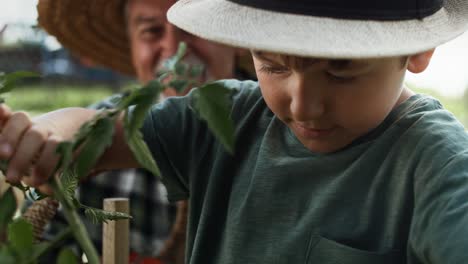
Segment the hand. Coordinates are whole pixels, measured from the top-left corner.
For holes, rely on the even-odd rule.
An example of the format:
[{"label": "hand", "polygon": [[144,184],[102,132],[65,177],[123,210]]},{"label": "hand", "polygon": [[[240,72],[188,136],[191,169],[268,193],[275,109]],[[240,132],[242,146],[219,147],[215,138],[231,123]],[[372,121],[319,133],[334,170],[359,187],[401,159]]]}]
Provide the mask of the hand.
[{"label": "hand", "polygon": [[59,160],[59,156],[56,152],[56,148],[61,141],[61,137],[57,133],[53,131],[53,126],[44,119],[39,122],[33,122],[31,118],[24,112],[12,112],[5,104],[0,104],[0,159],[9,161],[6,177],[10,183],[18,184],[22,181],[29,186],[38,188],[42,192],[50,194],[52,190],[45,184],[53,172]]}]

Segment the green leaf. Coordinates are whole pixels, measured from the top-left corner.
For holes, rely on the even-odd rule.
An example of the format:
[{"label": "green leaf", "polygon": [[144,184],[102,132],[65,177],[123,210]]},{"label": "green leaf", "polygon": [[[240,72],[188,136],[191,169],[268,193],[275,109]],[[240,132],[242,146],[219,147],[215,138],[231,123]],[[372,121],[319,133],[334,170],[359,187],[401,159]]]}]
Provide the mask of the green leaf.
[{"label": "green leaf", "polygon": [[32,259],[36,259],[43,255],[46,252],[51,249],[52,246],[50,242],[40,242],[42,243],[34,244],[31,253],[31,257]]},{"label": "green leaf", "polygon": [[136,159],[142,167],[148,170],[156,176],[160,177],[160,171],[156,163],[153,158],[151,153],[148,147],[143,139],[143,137],[140,131],[135,132],[130,138],[127,138],[127,142],[134,155]]},{"label": "green leaf", "polygon": [[191,67],[189,71],[189,77],[191,78],[195,78],[199,77],[202,73],[204,69],[204,66],[202,65],[191,65]]},{"label": "green leaf", "polygon": [[3,195],[0,199],[0,232],[6,228],[8,224],[12,219],[15,213],[17,206],[17,202],[12,188],[10,187]]},{"label": "green leaf", "polygon": [[128,112],[126,112],[125,125],[125,133],[130,137],[137,131],[140,129],[143,124],[145,118],[150,108],[155,102],[158,99],[160,91],[162,90],[162,86],[160,82],[156,81],[151,81],[146,85],[142,88],[137,91],[137,95],[135,96],[133,104],[137,104],[129,116]]},{"label": "green leaf", "polygon": [[62,249],[57,259],[57,264],[78,264],[78,259],[71,249],[65,248],[66,249]]},{"label": "green leaf", "polygon": [[9,241],[15,250],[18,252],[29,250],[31,250],[33,245],[33,226],[27,221],[20,218],[9,224],[8,229],[8,237]]},{"label": "green leaf", "polygon": [[65,141],[58,144],[56,151],[59,155],[61,157],[60,160],[59,165],[58,163],[57,168],[62,168],[60,169],[65,170],[69,165],[72,162],[73,156],[74,143],[69,141]]},{"label": "green leaf", "polygon": [[234,130],[234,125],[230,117],[230,113],[232,102],[230,97],[231,91],[219,83],[214,83],[205,85],[194,91],[195,109],[202,119],[207,121],[208,126],[213,133],[229,152],[233,153],[235,133]]},{"label": "green leaf", "polygon": [[104,152],[112,143],[114,131],[114,118],[107,117],[98,120],[91,130],[86,140],[80,148],[81,148],[80,152],[75,162],[75,171],[78,178],[81,179],[86,176],[91,169]]},{"label": "green leaf", "polygon": [[75,189],[76,191],[78,184],[78,180],[79,182],[77,175],[71,170],[65,170],[61,175],[60,180],[64,191],[64,195],[71,201],[72,197],[76,196],[75,195]]},{"label": "green leaf", "polygon": [[126,110],[130,106],[138,104],[144,103],[150,100],[148,97],[152,97],[152,103],[154,103],[159,96],[160,92],[162,91],[162,87],[161,83],[157,80],[150,81],[146,86],[135,90],[123,97],[119,103],[118,108],[120,110]]},{"label": "green leaf", "polygon": [[72,235],[71,228],[70,226],[64,229],[63,229],[55,236],[53,238],[49,243],[49,241],[45,242],[42,242],[34,244],[30,254],[28,256],[28,263],[33,262],[31,261],[36,260],[41,256],[42,256],[52,249],[63,246],[64,245],[64,241]]},{"label": "green leaf", "polygon": [[187,46],[184,42],[180,42],[176,54],[172,57],[165,61],[164,60],[163,66],[164,68],[173,72],[177,72],[177,68],[179,63],[185,55],[186,54]]},{"label": "green leaf", "polygon": [[3,250],[3,247],[1,251],[0,249],[0,263],[3,264],[16,264],[16,260],[15,260],[14,256],[10,255],[7,250]]},{"label": "green leaf", "polygon": [[187,89],[187,88],[190,83],[188,80],[173,80],[169,82],[168,86],[174,88],[178,93],[182,92]]},{"label": "green leaf", "polygon": [[189,68],[187,64],[181,63],[176,63],[174,69],[175,67],[174,72],[178,75],[185,75],[187,72],[188,68]]},{"label": "green leaf", "polygon": [[86,122],[81,126],[79,130],[74,136],[74,143],[73,150],[76,150],[88,137],[90,133],[93,133],[93,129],[94,131],[96,125],[103,119],[110,118],[114,117],[116,115],[116,111],[111,109],[112,110],[103,110],[98,113],[94,118]]},{"label": "green leaf", "polygon": [[80,206],[85,209],[85,214],[94,224],[105,222],[106,224],[108,220],[114,221],[117,220],[131,219],[133,218],[129,215],[124,213],[107,211],[82,205]]},{"label": "green leaf", "polygon": [[16,83],[19,79],[34,77],[39,77],[40,75],[36,73],[24,71],[18,71],[16,72],[11,73],[7,74],[4,74],[0,76],[0,94],[10,92],[14,87]]}]

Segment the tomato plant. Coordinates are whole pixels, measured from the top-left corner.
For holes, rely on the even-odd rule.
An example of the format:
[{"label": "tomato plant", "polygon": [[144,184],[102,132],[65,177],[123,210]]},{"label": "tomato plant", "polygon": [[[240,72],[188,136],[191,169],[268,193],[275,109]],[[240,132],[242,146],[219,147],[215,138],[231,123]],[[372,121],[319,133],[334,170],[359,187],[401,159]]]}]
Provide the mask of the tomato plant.
[{"label": "tomato plant", "polygon": [[[112,99],[112,108],[99,111],[97,115],[90,121],[85,123],[71,141],[63,142],[56,148],[61,157],[58,165],[50,178],[49,183],[53,190],[53,198],[61,204],[69,226],[49,242],[35,243],[33,225],[24,217],[14,218],[17,204],[11,187],[0,199],[0,264],[36,263],[39,257],[52,248],[59,246],[61,241],[69,235],[73,235],[86,255],[90,263],[99,263],[99,257],[96,250],[92,244],[77,212],[78,209],[84,209],[86,215],[96,222],[132,218],[129,215],[117,212],[108,212],[81,204],[74,194],[80,180],[86,177],[104,151],[112,142],[114,131],[114,123],[119,116],[124,115],[125,138],[140,165],[159,177],[159,169],[142,137],[140,130],[147,112],[156,101],[163,90],[169,87],[182,91],[197,84],[195,79],[202,72],[200,67],[186,64],[182,60],[185,54],[186,46],[182,42],[176,55],[165,62],[165,68],[157,74],[157,78],[144,86],[118,95]],[[194,91],[194,100],[193,109],[207,122],[208,126],[228,151],[232,152],[234,143],[234,131],[232,122],[229,117],[230,103],[229,95],[231,91],[218,83],[214,82],[199,86],[200,88]],[[11,74],[0,75],[0,94],[10,92],[15,86],[16,81],[21,78],[37,76],[27,72],[16,72]],[[45,199],[45,195],[32,188],[20,184],[13,187],[22,190],[30,199],[38,201]],[[58,263],[77,263],[77,259],[70,250],[65,249],[59,254]],[[5,172],[8,165],[8,161],[0,161],[0,169]],[[79,148],[78,156],[72,157]]]}]

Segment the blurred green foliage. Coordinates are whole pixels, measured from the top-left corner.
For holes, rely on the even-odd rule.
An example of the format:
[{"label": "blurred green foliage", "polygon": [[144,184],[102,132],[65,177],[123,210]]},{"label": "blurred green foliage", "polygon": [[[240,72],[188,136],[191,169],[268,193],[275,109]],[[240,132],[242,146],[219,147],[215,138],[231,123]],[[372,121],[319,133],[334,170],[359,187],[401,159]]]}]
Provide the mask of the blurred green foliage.
[{"label": "blurred green foliage", "polygon": [[80,106],[85,107],[97,102],[98,102],[114,93],[110,88],[103,86],[86,86],[88,87],[78,86],[48,87],[44,86],[25,86],[23,87],[19,87],[5,96],[6,104],[16,111],[26,111],[34,115],[66,107],[75,106]]},{"label": "blurred green foliage", "polygon": [[465,96],[454,97],[444,96],[438,92],[432,89],[417,87],[409,83],[405,84],[412,90],[417,93],[429,95],[437,99],[441,102],[445,109],[453,113],[458,120],[464,125],[467,130],[468,128],[468,94],[465,94]]}]

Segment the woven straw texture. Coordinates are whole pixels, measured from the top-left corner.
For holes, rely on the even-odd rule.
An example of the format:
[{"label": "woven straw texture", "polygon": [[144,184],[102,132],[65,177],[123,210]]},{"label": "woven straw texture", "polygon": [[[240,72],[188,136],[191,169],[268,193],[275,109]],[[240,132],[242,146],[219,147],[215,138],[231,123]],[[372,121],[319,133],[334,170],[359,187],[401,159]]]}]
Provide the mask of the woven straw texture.
[{"label": "woven straw texture", "polygon": [[50,34],[56,37],[61,44],[78,55],[88,58],[100,65],[111,68],[121,73],[131,75],[135,74],[131,61],[129,43],[126,33],[124,10],[125,0],[120,0],[40,0],[37,6],[38,14],[38,24]]}]

